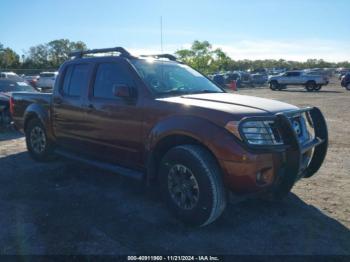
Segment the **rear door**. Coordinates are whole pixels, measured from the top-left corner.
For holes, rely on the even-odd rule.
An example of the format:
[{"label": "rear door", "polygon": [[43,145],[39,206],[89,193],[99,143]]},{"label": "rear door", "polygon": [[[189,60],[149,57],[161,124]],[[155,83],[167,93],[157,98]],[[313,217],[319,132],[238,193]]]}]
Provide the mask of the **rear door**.
[{"label": "rear door", "polygon": [[[140,105],[140,100],[137,95],[137,88],[130,65],[123,59],[116,58],[112,60],[101,60],[96,64],[94,72],[95,78],[90,91],[86,104],[86,120],[89,127],[89,131],[88,135],[92,150],[97,158],[120,164],[126,166],[134,166],[138,164],[141,166],[141,162],[143,149],[143,142],[141,141],[142,121],[143,114]],[[114,96],[113,88],[117,85],[127,85],[135,96],[128,98],[123,98]]]},{"label": "rear door", "polygon": [[62,73],[63,75],[60,79],[53,95],[53,130],[60,145],[61,145],[75,149],[81,149],[84,145],[84,140],[86,136],[87,128],[85,118],[85,112],[82,107],[83,101],[89,87],[91,79],[92,64],[88,63],[82,63],[78,64],[71,64],[65,67]]}]

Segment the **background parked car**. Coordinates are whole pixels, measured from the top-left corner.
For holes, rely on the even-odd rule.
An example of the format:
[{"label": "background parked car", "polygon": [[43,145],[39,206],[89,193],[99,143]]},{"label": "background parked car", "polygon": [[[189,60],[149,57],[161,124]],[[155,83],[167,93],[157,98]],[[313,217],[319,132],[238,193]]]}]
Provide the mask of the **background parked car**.
[{"label": "background parked car", "polygon": [[342,78],[341,85],[341,86],[346,88],[346,89],[350,91],[350,73],[348,73]]},{"label": "background parked car", "polygon": [[37,88],[41,91],[48,91],[52,90],[58,73],[56,72],[42,72],[41,74],[40,72],[40,77],[37,83]]},{"label": "background parked car", "polygon": [[251,81],[253,85],[262,85],[266,84],[266,83],[268,80],[268,76],[264,74],[256,73],[258,74],[252,74],[251,77]]},{"label": "background parked car", "polygon": [[38,81],[40,77],[39,75],[27,75],[22,78],[30,85],[35,88],[37,87]]},{"label": "background parked car", "polygon": [[225,87],[225,78],[223,74],[215,74],[212,79],[214,83],[215,82],[218,85],[222,87]]},{"label": "background parked car", "polygon": [[36,91],[33,87],[22,81],[18,82],[13,80],[5,79],[0,79],[0,126],[6,126],[10,124],[11,120],[11,116],[9,110],[9,103],[12,91],[13,92],[36,92]]},{"label": "background parked car", "polygon": [[0,72],[0,79],[7,79],[17,81],[23,81],[23,77],[22,79],[20,76],[13,72]]},{"label": "background parked car", "polygon": [[225,79],[225,85],[228,86],[232,81],[236,81],[236,86],[237,88],[241,87],[241,82],[240,78],[241,78],[240,74],[235,72],[230,72],[226,73],[224,77]]},{"label": "background parked car", "polygon": [[237,71],[240,75],[240,85],[241,87],[246,86],[252,86],[252,81],[251,74],[247,72],[243,71]]},{"label": "background parked car", "polygon": [[319,91],[322,87],[323,85],[327,85],[329,82],[328,78],[324,76],[319,75],[307,74],[305,72],[301,71],[293,70],[295,71],[287,71],[286,73],[276,76],[269,77],[270,90],[274,90],[272,91],[286,89],[287,85],[294,85],[305,86],[306,90],[309,91]]}]

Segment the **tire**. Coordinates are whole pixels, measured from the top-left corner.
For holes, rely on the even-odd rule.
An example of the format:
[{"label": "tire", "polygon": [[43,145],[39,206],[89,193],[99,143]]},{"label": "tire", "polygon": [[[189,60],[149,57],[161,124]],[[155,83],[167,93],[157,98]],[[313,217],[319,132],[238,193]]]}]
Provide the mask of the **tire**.
[{"label": "tire", "polygon": [[348,83],[345,88],[349,91],[350,91],[350,83]]},{"label": "tire", "polygon": [[220,168],[210,153],[203,147],[196,145],[181,145],[173,148],[168,151],[163,158],[160,164],[159,175],[161,191],[164,198],[174,215],[185,223],[194,226],[204,226],[209,224],[216,220],[222,213],[226,206],[226,192],[224,187]]},{"label": "tire", "polygon": [[313,90],[317,91],[321,90],[322,86],[323,85],[317,85],[315,89]]},{"label": "tire", "polygon": [[279,89],[279,85],[277,81],[271,81],[270,84],[270,89],[273,91],[275,91]]},{"label": "tire", "polygon": [[305,87],[308,92],[312,92],[312,91],[316,90],[317,87],[315,81],[309,81],[307,82]]},{"label": "tire", "polygon": [[278,90],[279,91],[283,91],[281,90],[287,89],[287,85],[279,85]]},{"label": "tire", "polygon": [[32,158],[38,161],[47,161],[52,159],[53,157],[54,144],[48,139],[45,128],[39,119],[35,118],[30,120],[25,131],[26,141],[27,148],[29,153]]}]

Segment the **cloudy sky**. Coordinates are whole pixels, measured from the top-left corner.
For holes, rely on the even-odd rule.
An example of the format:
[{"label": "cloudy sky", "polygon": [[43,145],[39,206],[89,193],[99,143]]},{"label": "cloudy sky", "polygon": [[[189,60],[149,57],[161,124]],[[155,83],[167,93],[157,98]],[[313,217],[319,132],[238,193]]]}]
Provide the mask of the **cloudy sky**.
[{"label": "cloudy sky", "polygon": [[160,52],[160,16],[163,21],[163,51],[171,53],[181,48],[189,47],[194,40],[208,40],[215,47],[220,47],[234,59],[283,59],[304,61],[309,58],[324,59],[330,61],[350,61],[350,25],[349,20],[350,0],[253,0],[245,1],[223,0],[211,1],[167,0],[102,0],[96,1],[48,0],[2,0],[0,22],[1,28],[0,43],[15,49],[19,53],[23,53],[31,46],[60,38],[67,38],[74,41],[80,40],[85,42],[89,48],[98,48],[122,45],[135,53],[149,53]]}]

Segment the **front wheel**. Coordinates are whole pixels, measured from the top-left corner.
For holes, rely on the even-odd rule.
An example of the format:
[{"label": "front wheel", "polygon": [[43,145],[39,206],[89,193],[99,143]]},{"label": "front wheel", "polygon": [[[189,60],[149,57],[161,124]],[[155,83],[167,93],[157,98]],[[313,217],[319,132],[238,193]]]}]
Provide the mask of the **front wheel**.
[{"label": "front wheel", "polygon": [[29,122],[25,131],[27,149],[31,157],[38,161],[46,161],[51,159],[53,155],[53,151],[54,147],[53,143],[48,138],[44,127],[40,120],[35,118]]},{"label": "front wheel", "polygon": [[279,85],[277,81],[271,81],[270,84],[270,89],[274,91],[275,91],[279,89]]},{"label": "front wheel", "polygon": [[196,145],[182,145],[170,149],[163,158],[161,162],[159,171],[161,191],[169,207],[178,218],[188,224],[195,226],[204,226],[211,223],[219,217],[225,208],[226,204],[226,194],[223,183],[220,168],[211,154],[203,147]]},{"label": "front wheel", "polygon": [[348,83],[345,88],[349,91],[350,91],[350,83]]}]

